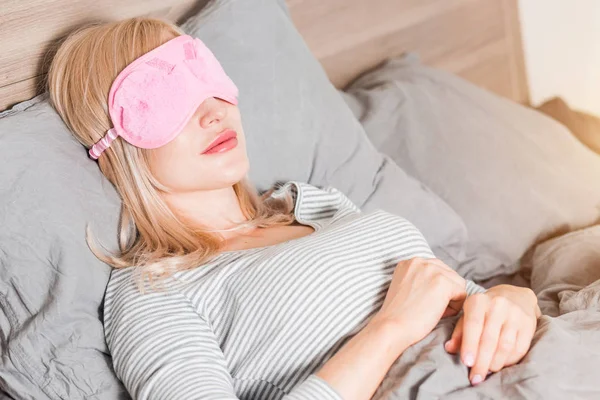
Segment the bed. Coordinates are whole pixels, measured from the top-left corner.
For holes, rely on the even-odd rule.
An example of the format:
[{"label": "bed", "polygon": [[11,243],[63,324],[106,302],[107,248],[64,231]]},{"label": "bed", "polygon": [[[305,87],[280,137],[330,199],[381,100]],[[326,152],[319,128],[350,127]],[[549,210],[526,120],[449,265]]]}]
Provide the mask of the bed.
[{"label": "bed", "polygon": [[111,369],[111,359],[102,334],[102,298],[110,269],[92,256],[82,237],[86,225],[91,224],[106,247],[114,248],[120,202],[115,192],[49,106],[43,79],[56,45],[71,30],[90,21],[149,16],[168,19],[205,41],[240,88],[240,107],[249,136],[248,153],[253,164],[252,181],[263,191],[276,181],[291,179],[340,188],[365,212],[381,208],[408,218],[423,232],[437,256],[464,276],[487,286],[503,282],[532,287],[543,311],[530,353],[518,364],[494,374],[476,388],[469,385],[466,366],[442,349],[456,319],[444,318],[428,337],[404,353],[390,369],[373,398],[380,399],[429,398],[460,399],[529,399],[600,398],[600,386],[595,378],[600,367],[600,234],[600,159],[562,125],[527,106],[529,101],[516,0],[306,0],[116,1],[3,1],[0,8],[0,127],[0,343],[2,350],[0,385],[2,399],[126,399],[130,398]]},{"label": "bed", "polygon": [[[528,103],[528,94],[516,0],[450,0],[404,1],[384,0],[368,1],[354,0],[336,0],[324,2],[317,0],[287,0],[291,15],[296,26],[336,87],[341,88],[362,72],[379,64],[384,58],[400,54],[408,50],[418,52],[427,64],[453,72],[497,93],[522,103]],[[132,1],[124,5],[117,1],[62,0],[54,3],[4,1],[2,7],[2,23],[0,27],[0,48],[5,49],[0,56],[0,111],[18,102],[26,100],[43,90],[40,85],[47,63],[42,62],[51,56],[53,42],[81,23],[96,18],[125,18],[140,15],[158,16],[181,22],[205,5],[206,1]],[[36,30],[23,36],[23,30],[35,23]]]}]

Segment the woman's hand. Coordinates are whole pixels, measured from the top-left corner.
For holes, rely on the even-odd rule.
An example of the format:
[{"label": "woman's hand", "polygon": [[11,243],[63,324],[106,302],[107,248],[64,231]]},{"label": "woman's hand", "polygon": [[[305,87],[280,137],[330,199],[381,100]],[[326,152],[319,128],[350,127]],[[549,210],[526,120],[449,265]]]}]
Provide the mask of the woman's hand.
[{"label": "woman's hand", "polygon": [[475,294],[466,299],[463,306],[464,313],[458,321],[451,338],[445,345],[446,350],[450,353],[460,352],[463,363],[471,368],[469,379],[474,386],[484,380],[489,373],[498,371],[504,367],[515,364],[521,360],[529,349],[537,324],[537,320],[541,315],[536,296],[531,289],[507,285],[499,285],[489,289],[484,293]]},{"label": "woman's hand", "polygon": [[386,325],[391,326],[395,337],[398,342],[396,348],[403,349],[419,341],[432,331],[442,317],[448,314],[447,308],[451,308],[452,304],[461,304],[466,296],[466,281],[452,269],[438,259],[413,258],[398,263],[393,275],[385,298],[381,308],[370,322],[376,324],[383,322]]}]

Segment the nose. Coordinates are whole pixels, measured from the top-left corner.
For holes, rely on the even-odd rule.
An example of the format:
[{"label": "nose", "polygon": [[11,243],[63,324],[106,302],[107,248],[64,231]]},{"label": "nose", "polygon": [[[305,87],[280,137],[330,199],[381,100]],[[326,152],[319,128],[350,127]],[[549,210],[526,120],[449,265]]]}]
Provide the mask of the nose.
[{"label": "nose", "polygon": [[227,110],[224,102],[220,101],[215,98],[210,98],[204,101],[204,111],[200,119],[200,123],[201,127],[205,129],[211,127],[211,126],[220,122],[225,118],[227,114]]}]

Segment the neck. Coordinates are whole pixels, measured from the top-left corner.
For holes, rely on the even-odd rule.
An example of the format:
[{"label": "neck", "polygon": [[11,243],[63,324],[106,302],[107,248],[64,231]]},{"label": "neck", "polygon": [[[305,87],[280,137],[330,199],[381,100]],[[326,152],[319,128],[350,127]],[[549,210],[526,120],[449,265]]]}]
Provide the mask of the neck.
[{"label": "neck", "polygon": [[236,194],[232,186],[217,189],[182,192],[162,193],[163,198],[170,208],[176,215],[192,225],[208,231],[219,231],[226,230],[220,233],[226,238],[239,235],[240,229],[232,229],[238,224],[247,220],[243,214]]}]

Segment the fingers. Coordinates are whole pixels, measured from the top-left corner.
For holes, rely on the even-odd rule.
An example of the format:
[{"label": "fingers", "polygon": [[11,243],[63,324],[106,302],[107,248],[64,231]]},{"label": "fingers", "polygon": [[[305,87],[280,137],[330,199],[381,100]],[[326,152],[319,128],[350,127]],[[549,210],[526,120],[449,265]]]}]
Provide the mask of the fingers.
[{"label": "fingers", "polygon": [[475,357],[479,348],[479,344],[485,321],[486,313],[489,301],[486,295],[478,294],[473,294],[469,300],[464,302],[464,316],[462,340],[460,348],[462,362],[469,367],[473,366],[475,362]]},{"label": "fingers", "polygon": [[460,285],[466,286],[466,282],[458,273],[443,262],[438,259],[427,259],[427,262],[440,268],[440,272]]},{"label": "fingers", "polygon": [[[457,272],[453,270],[439,259],[431,258],[432,259],[414,258],[409,261],[408,268],[417,268],[421,271],[426,270],[430,280],[431,288],[438,293],[443,293],[448,296],[447,298],[450,307],[460,312],[460,307],[466,297],[466,281]],[[452,315],[450,311],[446,314],[444,310],[445,315]]]},{"label": "fingers", "polygon": [[439,268],[437,271],[439,275],[444,277],[444,278],[452,283],[452,288],[449,300],[449,306],[460,311],[463,303],[467,295],[466,290],[466,281],[459,275],[454,270],[443,268]]},{"label": "fingers", "polygon": [[457,272],[447,265],[442,261],[436,258],[432,258],[428,259],[418,259],[420,262],[434,266],[438,267],[437,272],[439,272],[462,287],[466,287],[466,282]]},{"label": "fingers", "polygon": [[462,305],[464,301],[456,300],[450,300],[447,307],[442,316],[442,318],[453,316],[457,315],[460,311],[462,307]]},{"label": "fingers", "polygon": [[526,355],[531,345],[532,338],[535,330],[520,329],[517,334],[516,343],[514,348],[512,352],[508,357],[505,366],[510,365],[516,364]]},{"label": "fingers", "polygon": [[480,383],[486,377],[497,348],[502,328],[507,318],[508,304],[508,300],[501,297],[497,297],[492,300],[491,305],[485,319],[485,324],[480,339],[479,347],[477,351],[474,365],[471,369],[469,379],[473,385]]},{"label": "fingers", "polygon": [[474,294],[467,299],[464,304],[464,314],[455,328],[451,338],[445,345],[446,350],[451,353],[460,352],[463,363],[470,367],[469,379],[473,385],[480,383],[490,373],[499,371],[506,366],[516,364],[528,353],[538,320],[532,320],[532,315],[524,311],[518,304],[519,297],[516,298],[517,302],[504,296],[491,296],[487,294]]},{"label": "fingers", "polygon": [[436,265],[443,269],[447,270],[451,272],[455,272],[455,271],[442,261],[440,259],[434,258],[431,258],[427,259],[422,259],[428,263]]},{"label": "fingers", "polygon": [[449,308],[456,311],[453,315],[455,315],[462,310],[463,305],[467,295],[465,290],[464,295],[464,297],[459,299],[460,300],[451,300],[448,305]]},{"label": "fingers", "polygon": [[451,337],[445,344],[445,348],[449,353],[454,354],[459,351],[461,340],[462,341],[464,316],[458,320]]},{"label": "fingers", "polygon": [[496,350],[489,368],[489,371],[496,372],[503,368],[507,363],[507,361],[514,351],[517,340],[517,336],[518,332],[514,325],[511,321],[507,321],[503,326],[500,335]]}]

